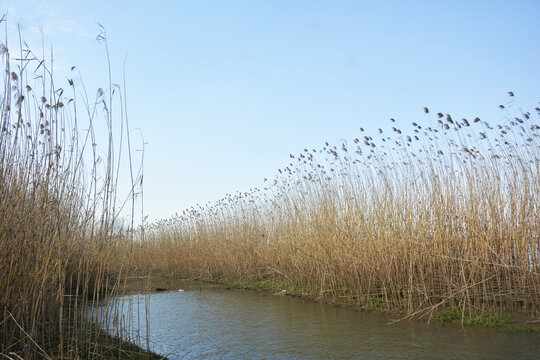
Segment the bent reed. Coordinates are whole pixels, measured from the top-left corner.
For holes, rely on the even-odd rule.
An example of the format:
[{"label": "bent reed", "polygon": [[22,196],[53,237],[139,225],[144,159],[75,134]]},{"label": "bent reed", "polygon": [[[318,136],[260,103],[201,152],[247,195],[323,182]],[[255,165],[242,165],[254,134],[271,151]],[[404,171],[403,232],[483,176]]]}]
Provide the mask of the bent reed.
[{"label": "bent reed", "polygon": [[321,149],[306,149],[298,155],[290,155],[291,161],[264,189],[256,188],[244,193],[229,194],[218,202],[194,207],[171,219],[160,221],[145,229],[147,241],[136,252],[133,266],[145,271],[149,270],[225,283],[279,289],[308,298],[369,309],[401,312],[403,317],[430,318],[445,309],[460,309],[462,314],[493,313],[521,313],[538,320],[540,313],[540,212],[538,207],[540,190],[539,127],[530,113],[520,110],[511,91],[507,106],[500,105],[502,121],[496,124],[481,120],[454,119],[448,114],[433,114],[425,107],[426,119],[402,130],[392,118],[390,135],[381,128],[376,135],[363,133],[351,143],[325,144]]},{"label": "bent reed", "polygon": [[[150,354],[105,333],[89,322],[103,300],[117,294],[122,285],[119,280],[125,269],[126,260],[125,247],[132,237],[119,231],[118,220],[118,194],[120,151],[129,136],[125,111],[115,126],[122,128],[114,134],[120,136],[120,141],[113,145],[113,118],[119,111],[113,112],[113,104],[125,110],[122,99],[112,94],[121,90],[109,83],[109,90],[99,90],[95,99],[89,102],[83,85],[76,86],[71,78],[66,83],[67,89],[55,87],[51,61],[43,60],[21,42],[19,51],[11,54],[6,43],[0,44],[0,54],[4,66],[0,110],[0,356],[7,359],[149,358]],[[105,137],[105,151],[98,146],[100,137]],[[131,186],[133,199],[137,181],[132,181]],[[113,316],[116,310],[112,307],[109,312]],[[106,40],[102,32],[100,41]],[[102,130],[99,123],[107,125]]]}]

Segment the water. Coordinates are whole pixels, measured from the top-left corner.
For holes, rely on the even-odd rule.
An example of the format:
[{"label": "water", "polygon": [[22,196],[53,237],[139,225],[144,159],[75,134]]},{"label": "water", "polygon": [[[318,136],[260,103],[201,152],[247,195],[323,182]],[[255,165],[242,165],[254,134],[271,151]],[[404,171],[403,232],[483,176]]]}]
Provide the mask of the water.
[{"label": "water", "polygon": [[[382,315],[312,303],[286,296],[254,291],[228,290],[221,287],[204,286],[188,283],[182,285],[186,291],[130,295],[116,299],[123,304],[121,311],[125,319],[129,313],[132,317],[130,336],[136,341],[138,334],[143,340],[146,334],[145,311],[149,309],[150,349],[166,356],[170,359],[540,359],[540,334],[513,333],[487,328],[464,328],[459,325],[444,325],[438,322],[432,323],[402,321],[388,326],[391,319]],[[115,326],[111,322],[109,331],[113,333]]]}]

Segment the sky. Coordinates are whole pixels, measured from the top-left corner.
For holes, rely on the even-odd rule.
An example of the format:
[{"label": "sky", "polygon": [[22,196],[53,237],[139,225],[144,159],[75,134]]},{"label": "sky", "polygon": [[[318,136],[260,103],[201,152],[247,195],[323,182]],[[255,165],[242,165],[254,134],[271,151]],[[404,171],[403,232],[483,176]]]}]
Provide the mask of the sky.
[{"label": "sky", "polygon": [[256,1],[73,1],[1,1],[0,9],[7,14],[9,45],[17,45],[17,26],[23,39],[34,49],[53,49],[56,76],[66,83],[72,65],[78,67],[89,93],[107,85],[107,58],[103,44],[96,41],[100,23],[106,31],[114,82],[121,84],[125,74],[129,121],[136,134],[142,134],[144,143],[144,212],[150,221],[169,217],[191,206],[217,200],[226,194],[262,186],[264,178],[271,178],[289,162],[289,154],[297,154],[305,148],[320,148],[325,142],[336,143],[359,136],[360,126],[373,134],[392,117],[402,126],[424,119],[423,106],[457,117],[499,120],[503,117],[497,105],[508,103],[507,91],[514,91],[519,107],[532,112],[540,100],[540,27],[538,23],[540,1]]}]

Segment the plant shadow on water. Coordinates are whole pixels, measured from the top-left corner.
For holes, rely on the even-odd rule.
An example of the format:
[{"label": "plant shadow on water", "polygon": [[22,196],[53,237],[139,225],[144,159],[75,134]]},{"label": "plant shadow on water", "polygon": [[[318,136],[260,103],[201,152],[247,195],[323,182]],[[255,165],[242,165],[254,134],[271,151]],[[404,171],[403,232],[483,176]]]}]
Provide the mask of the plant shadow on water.
[{"label": "plant shadow on water", "polygon": [[[348,358],[379,359],[383,358],[478,359],[506,359],[511,358],[534,359],[540,351],[540,339],[538,334],[510,333],[490,328],[469,328],[454,324],[430,323],[405,321],[390,325],[388,316],[309,302],[286,296],[281,296],[266,292],[231,290],[220,287],[185,283],[178,286],[184,292],[173,291],[158,293],[126,295],[115,300],[123,302],[123,317],[140,320],[131,327],[142,330],[140,334],[133,333],[129,334],[134,339],[138,334],[143,340],[146,336],[145,309],[149,310],[149,322],[151,349],[172,359],[205,359],[209,358],[242,359],[264,358],[269,359]],[[112,325],[109,331],[115,331]]]}]

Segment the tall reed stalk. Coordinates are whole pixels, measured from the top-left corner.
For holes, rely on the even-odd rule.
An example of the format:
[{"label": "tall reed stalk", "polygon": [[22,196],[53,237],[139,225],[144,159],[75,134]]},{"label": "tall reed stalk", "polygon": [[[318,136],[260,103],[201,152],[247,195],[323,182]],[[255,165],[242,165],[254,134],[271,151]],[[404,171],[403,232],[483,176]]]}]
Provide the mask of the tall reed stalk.
[{"label": "tall reed stalk", "polygon": [[[124,100],[112,94],[122,92],[110,82],[107,90],[99,90],[95,99],[88,100],[83,86],[70,79],[59,88],[54,81],[52,54],[49,59],[41,58],[20,41],[20,51],[10,52],[6,42],[0,45],[0,54],[4,68],[2,90],[0,98],[0,355],[9,359],[42,359],[109,358],[120,351],[123,345],[104,336],[85,317],[106,298],[117,294],[121,284],[118,280],[125,271],[126,257],[124,250],[129,237],[119,236],[117,219],[118,209],[119,150],[125,145],[127,119],[124,112],[113,126],[113,103],[124,109]],[[102,133],[106,133],[104,154],[98,144]],[[131,181],[132,199],[137,189],[136,179]],[[120,142],[113,144],[113,132],[120,136]],[[107,124],[103,131],[100,122]],[[106,40],[102,33],[100,40]]]}]

